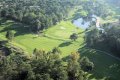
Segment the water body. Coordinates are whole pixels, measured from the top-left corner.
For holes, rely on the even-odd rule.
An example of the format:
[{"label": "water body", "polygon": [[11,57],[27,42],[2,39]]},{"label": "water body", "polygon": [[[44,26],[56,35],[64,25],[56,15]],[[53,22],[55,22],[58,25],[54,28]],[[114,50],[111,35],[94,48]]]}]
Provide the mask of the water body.
[{"label": "water body", "polygon": [[92,15],[91,19],[87,20],[82,19],[84,18],[80,18],[78,19],[73,21],[73,23],[74,25],[83,29],[85,29],[89,27],[92,21],[95,21],[96,23],[96,27],[100,28],[98,27],[100,27],[99,24],[100,22],[99,17],[95,16],[97,15]]},{"label": "water body", "polygon": [[88,28],[90,25],[90,21],[84,21],[83,18],[79,18],[79,19],[73,21],[73,24],[77,27],[83,28],[84,29]]}]

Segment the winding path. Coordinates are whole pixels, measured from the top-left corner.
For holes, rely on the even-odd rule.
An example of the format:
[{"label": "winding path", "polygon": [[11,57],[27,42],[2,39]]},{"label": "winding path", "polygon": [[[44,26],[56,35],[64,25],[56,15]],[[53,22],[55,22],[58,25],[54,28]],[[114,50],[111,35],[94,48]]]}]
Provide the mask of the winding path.
[{"label": "winding path", "polygon": [[[120,61],[120,58],[110,54],[104,51],[103,51],[96,49],[92,49],[100,52],[101,52],[101,55],[103,53],[114,58],[115,59]],[[86,48],[91,49],[93,48],[86,47]]]}]

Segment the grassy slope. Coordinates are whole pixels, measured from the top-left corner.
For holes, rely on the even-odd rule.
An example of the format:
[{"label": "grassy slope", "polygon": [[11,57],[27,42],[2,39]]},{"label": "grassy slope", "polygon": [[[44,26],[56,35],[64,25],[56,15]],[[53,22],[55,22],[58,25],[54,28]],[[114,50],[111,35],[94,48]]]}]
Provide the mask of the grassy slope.
[{"label": "grassy slope", "polygon": [[[0,36],[5,37],[2,35],[5,35],[6,30],[11,30],[15,31],[17,35],[16,36],[14,40],[14,44],[18,46],[19,46],[25,50],[29,52],[29,54],[31,54],[34,48],[43,49],[47,50],[48,51],[55,47],[58,47],[58,45],[64,54],[62,54],[62,57],[67,56],[73,51],[77,51],[75,50],[79,49],[80,43],[81,45],[84,40],[83,39],[83,35],[81,36],[80,37],[76,42],[71,42],[71,39],[70,41],[69,36],[74,32],[79,32],[77,33],[84,31],[80,29],[76,29],[74,25],[69,21],[63,21],[59,23],[55,26],[52,27],[45,31],[45,36],[38,37],[37,38],[35,34],[17,34],[20,33],[21,28],[24,29],[23,32],[25,31],[24,27],[25,26],[20,24],[16,25],[18,23],[10,22],[12,21],[8,21],[6,22],[4,23],[6,24],[2,24],[0,28],[1,31],[0,32],[1,33]],[[65,29],[60,29],[63,28]]]},{"label": "grassy slope", "polygon": [[93,49],[90,49],[83,48],[79,49],[79,50],[81,54],[81,56],[87,56],[93,63],[94,61],[95,66],[94,70],[90,73],[94,74],[89,77],[92,79],[95,77],[97,80],[101,79],[105,80],[103,79],[108,78],[110,77],[111,78],[106,80],[119,80],[120,78],[119,73],[120,75],[120,61],[115,59],[115,58],[112,57],[100,52]]},{"label": "grassy slope", "polygon": [[[94,71],[90,73],[94,74],[90,76],[91,80],[95,80],[94,79],[94,77],[98,79],[95,79],[96,80],[104,80],[106,75],[107,78],[108,77],[112,76],[112,79],[110,80],[119,80],[120,78],[119,73],[120,75],[120,61],[117,60],[112,57],[98,51],[91,49],[82,48],[83,46],[84,39],[83,38],[83,34],[81,34],[79,39],[75,42],[73,42],[71,43],[69,39],[68,39],[71,33],[72,35],[73,31],[80,32],[84,31],[82,30],[77,30],[74,25],[71,24],[71,22],[67,21],[64,22],[64,21],[58,24],[57,25],[50,28],[45,32],[46,37],[36,37],[36,35],[31,34],[27,34],[29,33],[27,29],[23,27],[25,26],[24,25],[16,23],[9,21],[1,20],[0,22],[5,23],[1,25],[0,26],[0,40],[3,39],[5,40],[6,38],[4,37],[6,29],[7,30],[14,30],[16,33],[17,34],[14,40],[13,44],[20,47],[29,52],[29,54],[31,54],[34,48],[44,49],[48,51],[55,47],[60,46],[60,48],[64,54],[62,54],[62,57],[68,56],[71,52],[71,51],[75,51],[79,49],[81,56],[85,56],[89,57],[90,60],[94,62],[95,66]],[[117,20],[116,19],[112,17],[107,17],[109,18],[105,20],[101,19],[101,23],[113,22]],[[72,9],[69,15],[71,17],[67,18],[70,19],[74,16],[73,15],[77,9],[77,7],[74,9]],[[59,29],[62,27],[66,28],[64,29],[66,30]],[[117,9],[114,11],[118,11]],[[119,15],[119,12],[118,13]]]},{"label": "grassy slope", "polygon": [[[57,25],[52,27],[48,30],[45,32],[45,37],[35,37],[36,35],[31,34],[19,36],[18,35],[15,39],[16,42],[26,47],[30,53],[32,52],[34,48],[44,49],[48,51],[55,47],[61,46],[60,47],[60,48],[64,54],[62,54],[62,56],[66,56],[68,55],[73,51],[78,49],[80,44],[83,42],[83,38],[79,38],[76,42],[75,41],[73,45],[69,39],[69,36],[73,33],[72,30],[77,29],[69,22],[62,22]],[[66,30],[62,30],[61,27],[64,27],[65,29]],[[77,30],[75,31],[81,32],[81,30]]]}]

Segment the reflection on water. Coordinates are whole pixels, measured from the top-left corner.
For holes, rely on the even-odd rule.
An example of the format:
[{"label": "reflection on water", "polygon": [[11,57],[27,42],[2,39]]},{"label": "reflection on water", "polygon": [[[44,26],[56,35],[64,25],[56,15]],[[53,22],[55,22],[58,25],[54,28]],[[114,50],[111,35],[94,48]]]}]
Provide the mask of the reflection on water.
[{"label": "reflection on water", "polygon": [[78,19],[73,21],[73,24],[78,27],[85,29],[89,27],[90,23],[90,21],[85,21],[81,18]]},{"label": "reflection on water", "polygon": [[99,24],[99,17],[95,16],[97,15],[92,15],[91,19],[85,20],[83,18],[79,18],[79,19],[73,21],[73,23],[74,25],[83,29],[85,29],[89,27],[92,21],[95,21],[96,23],[96,27],[100,27]]}]

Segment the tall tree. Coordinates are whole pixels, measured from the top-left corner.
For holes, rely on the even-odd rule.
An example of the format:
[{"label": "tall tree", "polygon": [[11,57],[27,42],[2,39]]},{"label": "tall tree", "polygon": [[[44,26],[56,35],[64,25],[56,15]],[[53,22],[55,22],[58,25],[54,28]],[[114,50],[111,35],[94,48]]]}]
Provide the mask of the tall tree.
[{"label": "tall tree", "polygon": [[81,68],[85,71],[87,71],[87,72],[92,70],[94,67],[94,66],[93,62],[89,62],[91,61],[86,57],[83,57],[80,61]]},{"label": "tall tree", "polygon": [[14,33],[11,31],[7,31],[6,34],[6,38],[11,41],[12,41],[14,37]]},{"label": "tall tree", "polygon": [[40,29],[41,31],[41,23],[37,18],[33,23],[33,27],[32,27],[34,32],[40,33],[39,32]]},{"label": "tall tree", "polygon": [[69,80],[84,80],[84,72],[82,71],[78,61],[80,57],[80,56],[78,52],[74,52],[70,55],[70,59],[68,63],[68,69],[67,67],[68,71]]}]

